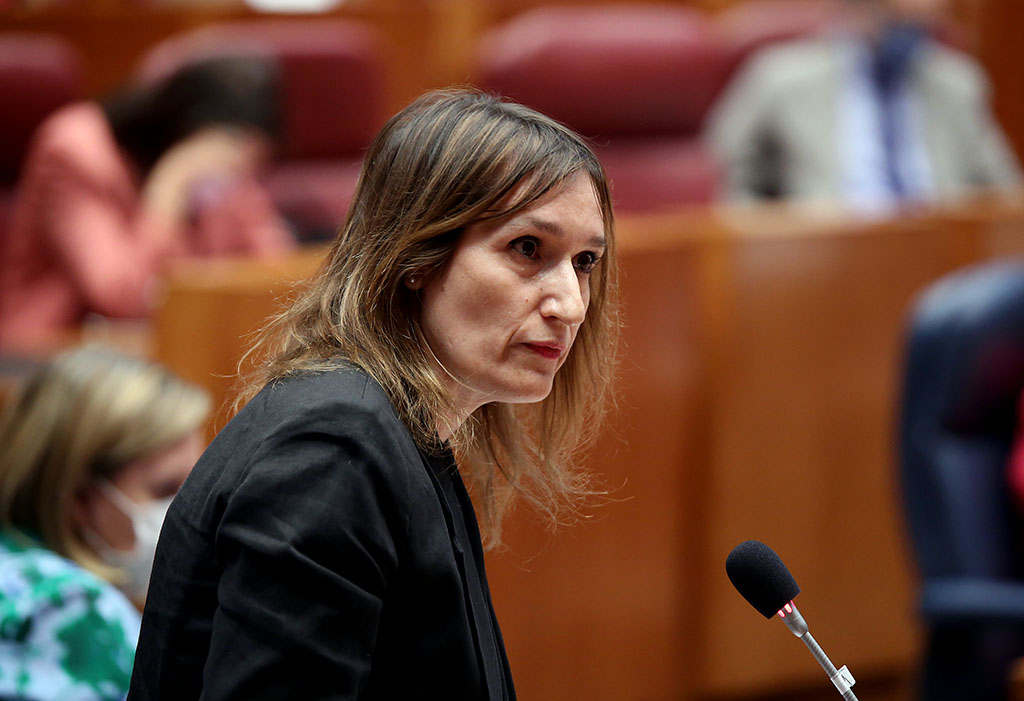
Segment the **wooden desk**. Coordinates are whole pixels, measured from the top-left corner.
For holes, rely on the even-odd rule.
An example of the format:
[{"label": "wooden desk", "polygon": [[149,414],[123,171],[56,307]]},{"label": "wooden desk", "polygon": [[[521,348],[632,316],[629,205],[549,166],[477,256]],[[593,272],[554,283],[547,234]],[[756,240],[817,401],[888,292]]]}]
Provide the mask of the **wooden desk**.
[{"label": "wooden desk", "polygon": [[[524,510],[510,519],[506,550],[490,555],[489,576],[520,696],[532,700],[723,699],[820,689],[835,694],[807,652],[781,625],[763,620],[733,591],[724,574],[724,557],[742,539],[761,539],[780,552],[804,590],[798,601],[818,640],[838,665],[847,664],[861,682],[906,676],[916,655],[917,631],[913,610],[913,577],[901,524],[894,458],[894,431],[907,307],[920,288],[953,269],[980,260],[1024,254],[1024,204],[1002,201],[962,205],[878,222],[852,220],[834,212],[767,208],[684,212],[619,222],[625,322],[618,411],[587,462],[614,491],[586,524],[550,535]],[[188,377],[223,393],[222,380],[207,373],[231,371],[242,338],[268,310],[278,284],[266,270],[253,276],[244,268],[222,276],[183,274],[171,280],[167,302],[156,322],[157,355]]]}]

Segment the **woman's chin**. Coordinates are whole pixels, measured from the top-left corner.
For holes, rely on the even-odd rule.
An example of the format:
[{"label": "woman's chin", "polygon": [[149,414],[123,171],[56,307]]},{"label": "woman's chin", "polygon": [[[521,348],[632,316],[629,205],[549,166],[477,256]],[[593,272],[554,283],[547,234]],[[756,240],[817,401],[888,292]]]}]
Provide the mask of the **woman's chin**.
[{"label": "woman's chin", "polygon": [[536,403],[543,401],[550,395],[553,385],[553,378],[549,378],[537,382],[525,384],[508,393],[508,398],[504,399],[505,403],[522,404]]}]

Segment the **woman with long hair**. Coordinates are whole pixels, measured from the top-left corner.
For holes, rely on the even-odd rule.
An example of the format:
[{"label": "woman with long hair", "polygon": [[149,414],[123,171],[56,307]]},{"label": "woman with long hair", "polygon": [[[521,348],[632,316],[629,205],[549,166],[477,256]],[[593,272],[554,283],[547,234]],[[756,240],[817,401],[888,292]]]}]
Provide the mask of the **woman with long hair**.
[{"label": "woman with long hair", "polygon": [[484,572],[483,543],[497,543],[502,516],[516,494],[525,497],[556,522],[594,491],[574,463],[575,452],[597,431],[612,373],[617,334],[615,249],[612,208],[605,174],[589,147],[567,128],[523,106],[469,90],[428,92],[390,120],[370,146],[350,213],[320,273],[292,304],[268,324],[250,356],[255,367],[241,401],[247,403],[208,449],[172,506],[163,532],[144,620],[130,698],[209,698],[512,699],[513,684]]}]

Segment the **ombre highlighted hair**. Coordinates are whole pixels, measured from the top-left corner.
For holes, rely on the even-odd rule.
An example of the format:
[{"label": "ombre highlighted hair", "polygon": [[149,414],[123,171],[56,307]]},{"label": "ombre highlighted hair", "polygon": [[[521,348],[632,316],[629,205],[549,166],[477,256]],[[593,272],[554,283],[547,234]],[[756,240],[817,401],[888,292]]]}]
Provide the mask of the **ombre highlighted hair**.
[{"label": "ombre highlighted hair", "polygon": [[477,503],[486,542],[499,542],[501,519],[515,494],[523,495],[554,523],[574,514],[584,498],[593,493],[588,476],[574,466],[576,452],[598,431],[613,377],[618,328],[616,256],[612,207],[606,175],[589,145],[568,128],[528,108],[473,90],[440,90],[423,95],[391,119],[376,136],[367,154],[349,214],[316,278],[262,329],[240,368],[245,383],[236,405],[241,405],[270,382],[297,373],[328,370],[346,364],[361,368],[380,384],[421,448],[436,451],[439,420],[456,413],[421,328],[419,296],[404,283],[410,275],[429,277],[445,268],[465,227],[477,221],[504,218],[528,207],[580,172],[588,175],[603,217],[607,247],[603,261],[589,278],[591,298],[587,316],[547,398],[534,404],[485,403],[453,433],[450,443]]}]

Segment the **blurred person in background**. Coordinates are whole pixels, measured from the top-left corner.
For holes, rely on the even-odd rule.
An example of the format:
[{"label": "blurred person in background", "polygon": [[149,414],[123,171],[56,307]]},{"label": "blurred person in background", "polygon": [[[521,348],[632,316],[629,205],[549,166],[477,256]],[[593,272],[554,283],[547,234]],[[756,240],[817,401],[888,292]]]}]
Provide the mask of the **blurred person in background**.
[{"label": "blurred person in background", "polygon": [[0,347],[28,341],[79,325],[91,313],[120,318],[145,316],[153,304],[155,281],[167,262],[180,257],[276,254],[293,246],[293,239],[257,178],[271,154],[280,129],[278,71],[273,61],[254,58],[216,58],[189,64],[155,84],[129,88],[102,103],[80,102],[58,110],[39,127],[26,157],[19,183],[10,227],[0,245]]},{"label": "blurred person in background", "polygon": [[87,346],[64,353],[35,371],[6,403],[0,418],[0,697],[39,701],[124,699],[127,692],[140,623],[138,609],[144,600],[159,530],[170,501],[193,466],[203,447],[202,428],[210,409],[207,395],[150,363],[97,346]]},{"label": "blurred person in background", "polygon": [[945,14],[947,0],[843,0],[843,20],[833,33],[763,49],[748,62],[726,91],[709,119],[709,139],[726,172],[725,196],[731,199],[788,198],[841,202],[864,212],[886,212],[903,203],[937,201],[980,187],[1012,187],[1021,183],[1018,164],[990,110],[987,78],[973,59],[931,38]]}]

